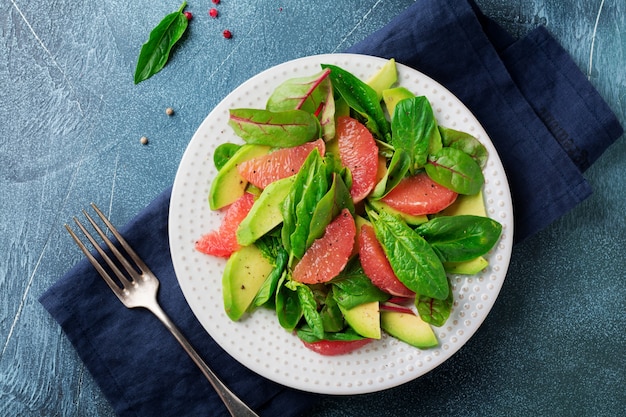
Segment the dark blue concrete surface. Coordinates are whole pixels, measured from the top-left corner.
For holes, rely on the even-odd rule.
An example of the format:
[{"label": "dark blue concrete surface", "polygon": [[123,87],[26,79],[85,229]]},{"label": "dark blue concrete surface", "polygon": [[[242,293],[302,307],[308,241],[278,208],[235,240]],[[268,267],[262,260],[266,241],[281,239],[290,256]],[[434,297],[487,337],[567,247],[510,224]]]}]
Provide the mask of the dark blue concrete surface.
[{"label": "dark blue concrete surface", "polygon": [[[112,411],[59,328],[37,301],[37,297],[81,257],[61,226],[93,200],[108,209],[114,223],[123,224],[172,182],[183,151],[200,122],[222,98],[247,78],[275,64],[304,55],[342,51],[384,25],[413,0],[288,1],[225,0],[219,5],[220,17],[212,20],[207,14],[211,1],[190,1],[187,9],[194,14],[189,31],[164,71],[135,87],[132,77],[138,51],[153,26],[180,3],[107,0],[95,2],[59,0],[52,2],[0,0],[0,249],[3,254],[0,263],[0,416],[112,416]],[[527,415],[607,416],[626,415],[626,288],[624,281],[626,242],[626,142],[622,137],[585,174],[595,191],[592,197],[544,231],[515,248],[508,276],[496,305],[479,331],[460,352],[433,372],[409,384],[377,394],[345,398],[325,398],[309,416],[420,415],[472,416]],[[543,23],[565,47],[626,126],[626,5],[623,0],[559,0],[477,0],[483,11],[517,36]],[[226,27],[235,35],[228,41],[220,35]],[[138,143],[142,135],[150,138],[147,147]],[[164,114],[167,107],[175,108],[174,116]]]}]

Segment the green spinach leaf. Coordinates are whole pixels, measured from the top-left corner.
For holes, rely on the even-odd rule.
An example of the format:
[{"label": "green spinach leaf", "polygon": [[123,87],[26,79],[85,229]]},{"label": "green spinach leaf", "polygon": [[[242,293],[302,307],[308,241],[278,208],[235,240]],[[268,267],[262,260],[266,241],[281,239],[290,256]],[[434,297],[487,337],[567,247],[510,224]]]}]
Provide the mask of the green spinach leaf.
[{"label": "green spinach leaf", "polygon": [[419,316],[426,322],[432,325],[439,327],[445,324],[449,317],[452,309],[454,299],[452,290],[450,286],[448,298],[441,300],[425,296],[418,296],[415,301],[415,302]]},{"label": "green spinach leaf", "polygon": [[410,159],[410,172],[414,173],[425,165],[428,159],[428,155],[436,151],[441,148],[441,139],[434,114],[427,98],[423,96],[407,98],[397,103],[393,116],[391,124],[392,136],[392,144],[396,151],[401,150],[407,153]]},{"label": "green spinach leaf", "polygon": [[481,169],[477,162],[470,156],[461,150],[453,148],[445,147],[434,154],[429,156],[428,161],[425,167],[426,172],[432,180],[460,194],[473,195],[477,193],[481,190],[484,183],[484,177]]},{"label": "green spinach leaf", "polygon": [[348,188],[345,184],[341,175],[334,173],[332,175],[333,180],[329,190],[319,201],[315,207],[311,219],[309,233],[307,240],[307,248],[314,242],[313,241],[323,235],[327,225],[346,207],[354,214],[354,204]]},{"label": "green spinach leaf", "polygon": [[320,132],[320,123],[315,116],[302,110],[289,110],[276,112],[260,109],[239,108],[230,110],[230,115],[228,123],[238,135],[247,143],[265,145],[275,147],[293,147],[319,138]]},{"label": "green spinach leaf", "polygon": [[295,329],[303,315],[303,311],[297,292],[286,285],[288,278],[287,274],[283,274],[279,281],[276,293],[275,305],[278,322],[284,329],[291,331]]},{"label": "green spinach leaf", "polygon": [[342,313],[334,297],[333,292],[331,286],[331,291],[328,292],[321,310],[320,314],[322,318],[324,329],[325,332],[338,332],[342,330],[345,326],[345,321]]},{"label": "green spinach leaf", "polygon": [[322,69],[330,69],[330,75],[331,83],[333,87],[353,110],[357,113],[365,120],[365,124],[372,133],[379,139],[388,142],[391,134],[391,130],[375,90],[357,77],[351,73],[337,66],[328,64],[322,64]]},{"label": "green spinach leaf", "polygon": [[138,59],[134,76],[134,83],[136,84],[149,78],[161,70],[167,62],[172,49],[182,36],[188,27],[188,18],[182,13],[187,4],[185,0],[178,10],[165,16],[157,26],[151,32],[148,40],[142,47]]},{"label": "green spinach leaf", "polygon": [[448,280],[442,263],[438,256],[428,242],[405,223],[394,216],[383,211],[375,213],[371,210],[370,215],[376,236],[384,251],[397,278],[415,293],[439,299],[445,299],[448,295]]},{"label": "green spinach leaf", "polygon": [[228,161],[241,147],[241,145],[232,143],[221,143],[215,150],[213,157],[214,164],[218,171],[225,165]]},{"label": "green spinach leaf", "polygon": [[346,328],[346,330],[342,332],[325,332],[322,338],[317,337],[314,332],[309,326],[303,325],[302,327],[297,329],[296,333],[299,338],[304,341],[309,343],[313,343],[318,342],[322,340],[337,341],[348,341],[361,340],[365,338],[357,333],[351,328]]},{"label": "green spinach leaf", "polygon": [[319,338],[324,338],[324,324],[321,316],[317,309],[318,306],[313,292],[309,286],[291,281],[290,284],[296,284],[296,291],[303,313],[304,319],[311,329],[314,335]]},{"label": "green spinach leaf", "polygon": [[478,163],[481,168],[484,168],[488,159],[488,152],[485,146],[473,136],[468,133],[440,126],[438,127],[442,138],[442,143],[444,147],[449,147],[461,150],[471,156]]},{"label": "green spinach leaf", "polygon": [[386,172],[382,179],[378,182],[370,195],[371,198],[376,199],[382,198],[386,195],[402,180],[409,170],[411,162],[409,154],[402,149],[398,149],[393,154]]},{"label": "green spinach leaf", "polygon": [[337,303],[347,310],[365,303],[376,301],[385,301],[389,299],[390,295],[382,291],[371,282],[370,278],[366,276],[359,261],[358,257],[354,257],[346,266],[340,275],[331,281],[333,295]]},{"label": "green spinach leaf", "polygon": [[334,98],[330,81],[328,77],[330,71],[328,69],[311,76],[296,78],[291,78],[285,81],[275,89],[266,104],[266,109],[273,112],[291,110],[303,110],[314,115],[319,118],[320,123],[322,130],[324,139],[329,140],[333,138],[335,134],[334,112],[335,112]]},{"label": "green spinach leaf", "polygon": [[314,149],[308,156],[300,170],[287,196],[281,204],[281,213],[283,218],[282,239],[284,246],[292,256],[301,259],[308,246],[311,222],[316,207],[328,190],[328,179],[324,162],[318,150]]},{"label": "green spinach leaf", "polygon": [[471,215],[457,215],[436,217],[417,227],[415,231],[429,243],[443,262],[461,262],[470,260],[487,253],[497,242],[501,235],[502,225],[491,218]]}]

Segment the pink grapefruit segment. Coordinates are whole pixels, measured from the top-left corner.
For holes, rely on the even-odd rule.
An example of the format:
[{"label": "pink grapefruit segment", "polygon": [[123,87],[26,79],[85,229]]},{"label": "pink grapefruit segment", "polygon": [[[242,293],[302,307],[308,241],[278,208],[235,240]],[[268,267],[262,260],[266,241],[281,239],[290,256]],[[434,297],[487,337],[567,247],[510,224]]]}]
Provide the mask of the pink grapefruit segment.
[{"label": "pink grapefruit segment", "polygon": [[344,116],[337,119],[336,134],[338,144],[340,157],[342,164],[350,170],[352,175],[352,180],[351,195],[355,203],[364,199],[371,191],[376,183],[378,168],[378,148],[372,134],[365,125],[350,117]]},{"label": "pink grapefruit segment", "polygon": [[449,206],[457,199],[457,193],[433,181],[424,171],[416,175],[410,176],[401,180],[399,184],[384,197],[381,200],[393,208],[404,213],[416,216],[432,214],[437,213]]},{"label": "pink grapefruit segment", "polygon": [[401,297],[414,297],[415,293],[406,287],[396,276],[383,250],[376,237],[374,229],[371,225],[366,224],[361,227],[361,231],[358,237],[359,254],[362,266],[365,273],[370,279],[374,285],[391,295]]},{"label": "pink grapefruit segment", "polygon": [[347,263],[352,252],[354,244],[356,232],[356,227],[354,219],[348,209],[343,209],[340,213],[327,227],[322,237],[315,240],[295,267],[292,274],[293,280],[307,284],[313,284],[327,282],[339,274],[343,269]]},{"label": "pink grapefruit segment", "polygon": [[228,258],[232,253],[240,248],[236,236],[236,232],[239,225],[247,215],[254,203],[254,196],[249,193],[245,193],[240,198],[224,209],[224,216],[218,229],[212,231],[202,236],[195,244],[195,249],[203,253],[219,257]]},{"label": "pink grapefruit segment", "polygon": [[321,340],[317,342],[307,342],[303,341],[304,346],[311,350],[321,355],[330,356],[346,354],[358,349],[370,343],[373,339],[365,339],[343,341]]},{"label": "pink grapefruit segment", "polygon": [[268,154],[250,159],[239,164],[237,168],[240,175],[252,184],[262,189],[274,181],[294,175],[299,171],[307,157],[313,149],[317,148],[322,156],[324,156],[325,150],[325,143],[322,138],[317,140],[289,148],[283,148],[273,151]]}]

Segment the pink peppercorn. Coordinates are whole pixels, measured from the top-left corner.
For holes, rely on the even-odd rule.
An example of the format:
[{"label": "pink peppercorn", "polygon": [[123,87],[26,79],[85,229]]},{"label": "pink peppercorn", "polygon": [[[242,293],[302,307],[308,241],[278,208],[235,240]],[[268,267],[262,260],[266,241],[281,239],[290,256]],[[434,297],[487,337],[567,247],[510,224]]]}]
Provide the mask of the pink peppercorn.
[{"label": "pink peppercorn", "polygon": [[187,19],[189,21],[191,20],[193,16],[191,12],[186,11],[183,13],[184,15]]},{"label": "pink peppercorn", "polygon": [[232,38],[233,35],[232,34],[230,30],[227,29],[223,31],[223,34],[224,38],[228,39]]},{"label": "pink peppercorn", "polygon": [[212,0],[212,3],[217,5],[218,4],[220,3],[220,0]]},{"label": "pink peppercorn", "polygon": [[212,18],[216,18],[218,15],[218,10],[216,8],[212,8],[209,10],[209,14]]}]

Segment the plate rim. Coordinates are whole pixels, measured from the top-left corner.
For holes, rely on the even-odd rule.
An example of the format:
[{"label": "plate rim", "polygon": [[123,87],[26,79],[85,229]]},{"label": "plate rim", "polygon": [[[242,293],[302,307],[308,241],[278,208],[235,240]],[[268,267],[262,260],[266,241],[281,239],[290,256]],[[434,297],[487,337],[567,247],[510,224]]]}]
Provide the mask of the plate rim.
[{"label": "plate rim", "polygon": [[[396,61],[399,74],[412,74],[428,81],[429,87],[446,95],[446,99],[463,109],[470,121],[478,126],[481,140],[490,150],[490,163],[495,164],[495,169],[499,175],[498,179],[504,183],[499,186],[504,189],[504,205],[507,209],[506,230],[499,244],[503,246],[503,252],[498,252],[502,266],[492,290],[493,297],[485,313],[473,320],[474,325],[463,336],[464,342],[456,343],[446,350],[445,354],[432,355],[432,366],[425,366],[422,372],[406,372],[404,377],[396,377],[379,384],[348,384],[341,387],[311,384],[305,381],[286,383],[286,379],[275,373],[267,372],[265,368],[246,358],[242,352],[235,349],[209,329],[189,286],[189,280],[185,281],[180,253],[175,249],[180,242],[174,237],[178,235],[176,228],[179,223],[174,206],[187,169],[183,165],[190,157],[194,144],[201,139],[201,133],[207,129],[215,113],[221,111],[232,99],[248,89],[259,80],[285,68],[303,65],[317,65],[325,61],[333,61],[350,60],[382,66],[388,59],[367,55],[344,53],[306,56],[286,61],[268,68],[249,78],[234,89],[215,106],[204,119],[190,140],[180,161],[172,188],[168,221],[168,236],[174,271],[186,301],[194,315],[208,333],[227,353],[244,366],[258,374],[277,383],[297,389],[314,393],[336,395],[346,395],[372,393],[397,386],[418,378],[436,368],[452,356],[473,337],[483,323],[496,301],[505,279],[511,256],[513,233],[513,215],[511,195],[506,173],[493,143],[480,123],[469,109],[456,96],[435,80],[419,71]],[[199,231],[198,236],[207,231]],[[416,349],[409,347],[409,351]],[[353,355],[358,357],[359,353]]]}]

